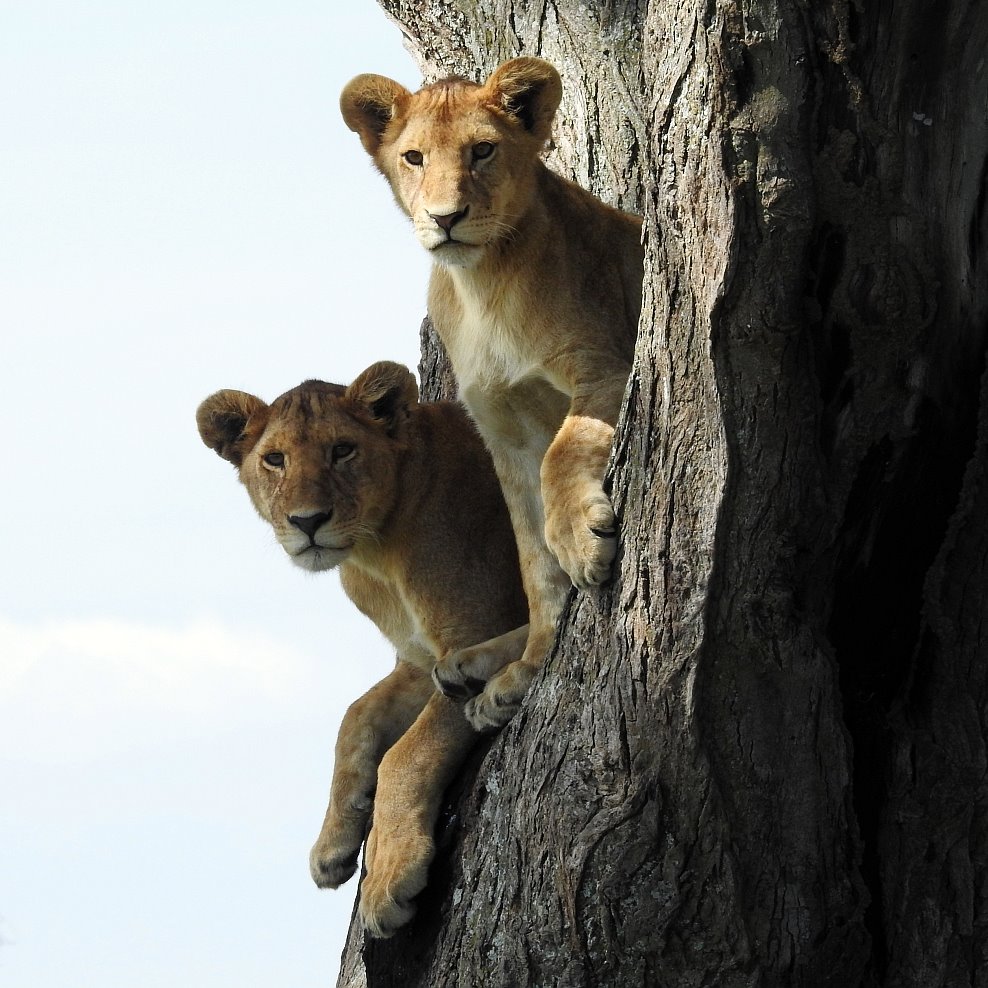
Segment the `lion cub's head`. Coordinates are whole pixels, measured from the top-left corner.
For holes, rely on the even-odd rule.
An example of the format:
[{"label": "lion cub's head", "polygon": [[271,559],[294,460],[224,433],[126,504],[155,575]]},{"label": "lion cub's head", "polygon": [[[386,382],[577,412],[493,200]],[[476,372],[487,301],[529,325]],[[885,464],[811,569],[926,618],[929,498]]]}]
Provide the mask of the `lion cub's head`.
[{"label": "lion cub's head", "polygon": [[359,135],[363,145],[390,184],[399,203],[412,219],[419,242],[444,265],[471,266],[479,261],[490,246],[511,237],[534,195],[539,155],[548,138],[562,91],[559,74],[550,63],[534,58],[519,58],[501,65],[481,86],[460,78],[446,79],[411,93],[398,83],[378,75],[360,75],[348,83],[341,96],[341,110],[347,125]]},{"label": "lion cub's head", "polygon": [[222,390],[203,401],[197,411],[197,425],[203,442],[235,466],[259,514],[271,524],[283,548],[297,565],[312,571],[331,569],[366,542],[375,540],[398,499],[404,426],[419,395],[413,375],[402,365],[382,361],[368,368],[349,387],[307,380],[268,405],[255,396],[235,390]]}]

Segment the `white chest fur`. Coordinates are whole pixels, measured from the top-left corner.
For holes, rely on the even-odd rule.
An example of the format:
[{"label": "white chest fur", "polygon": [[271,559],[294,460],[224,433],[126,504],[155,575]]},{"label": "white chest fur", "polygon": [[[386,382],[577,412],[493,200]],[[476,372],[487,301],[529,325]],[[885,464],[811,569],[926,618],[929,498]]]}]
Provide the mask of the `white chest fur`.
[{"label": "white chest fur", "polygon": [[479,278],[470,269],[449,273],[457,299],[457,318],[442,327],[442,335],[462,391],[481,388],[488,392],[499,392],[535,380],[560,387],[546,372],[544,348],[539,326],[531,315],[531,303],[526,301],[524,287],[507,279],[498,282]]}]

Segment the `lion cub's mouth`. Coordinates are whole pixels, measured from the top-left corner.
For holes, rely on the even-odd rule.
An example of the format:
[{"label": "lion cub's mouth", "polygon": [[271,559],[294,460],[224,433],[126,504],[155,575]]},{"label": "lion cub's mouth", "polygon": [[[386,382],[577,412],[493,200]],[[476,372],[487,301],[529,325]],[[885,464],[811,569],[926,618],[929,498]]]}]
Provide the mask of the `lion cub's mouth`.
[{"label": "lion cub's mouth", "polygon": [[353,546],[354,542],[345,542],[338,545],[329,545],[317,543],[311,543],[292,554],[300,556],[308,553],[317,552],[338,553],[347,553]]},{"label": "lion cub's mouth", "polygon": [[484,244],[471,243],[459,240],[449,239],[427,248],[435,263],[448,267],[471,267],[479,263],[483,256]]},{"label": "lion cub's mouth", "polygon": [[475,249],[481,247],[482,245],[449,237],[430,248],[431,251],[436,252],[446,249],[473,248]]},{"label": "lion cub's mouth", "polygon": [[346,558],[354,543],[345,543],[338,546],[330,546],[312,543],[296,551],[289,552],[293,562],[302,568],[313,571],[320,571],[334,568]]}]

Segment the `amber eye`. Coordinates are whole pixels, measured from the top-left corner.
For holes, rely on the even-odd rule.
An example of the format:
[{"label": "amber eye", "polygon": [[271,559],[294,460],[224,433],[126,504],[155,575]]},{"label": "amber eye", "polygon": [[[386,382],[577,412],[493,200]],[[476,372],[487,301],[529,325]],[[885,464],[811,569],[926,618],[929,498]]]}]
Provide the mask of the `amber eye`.
[{"label": "amber eye", "polygon": [[482,160],[491,156],[496,146],[490,142],[484,141],[476,144],[472,150],[473,160]]},{"label": "amber eye", "polygon": [[412,149],[403,153],[402,157],[407,163],[413,166],[422,166],[424,158],[421,151]]},{"label": "amber eye", "polygon": [[354,455],[355,451],[354,445],[347,443],[338,443],[333,446],[331,452],[331,459],[334,464],[348,460]]},{"label": "amber eye", "polygon": [[270,452],[263,455],[262,460],[265,465],[272,468],[281,468],[284,466],[285,458],[283,452]]}]

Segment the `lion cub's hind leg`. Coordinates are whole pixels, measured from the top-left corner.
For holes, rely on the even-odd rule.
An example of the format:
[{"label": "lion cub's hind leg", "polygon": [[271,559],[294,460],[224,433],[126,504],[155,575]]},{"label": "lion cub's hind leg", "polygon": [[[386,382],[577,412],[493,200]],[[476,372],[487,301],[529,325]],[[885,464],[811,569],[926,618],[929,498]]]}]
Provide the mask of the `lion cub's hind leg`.
[{"label": "lion cub's hind leg", "polygon": [[428,673],[401,661],[394,670],[349,707],[342,722],[336,746],[335,764],[329,804],[321,831],[310,853],[310,872],[317,886],[335,888],[347,881],[356,870],[359,851],[364,838],[373,803],[379,764],[383,755],[417,718],[435,690]]},{"label": "lion cub's hind leg", "polygon": [[383,758],[379,768],[372,829],[368,837],[365,857],[367,872],[360,886],[359,914],[364,927],[373,937],[387,938],[411,919],[416,909],[412,899],[426,886],[429,866],[435,853],[434,830],[444,792],[477,737],[464,717],[462,705],[435,692],[414,724]]}]

